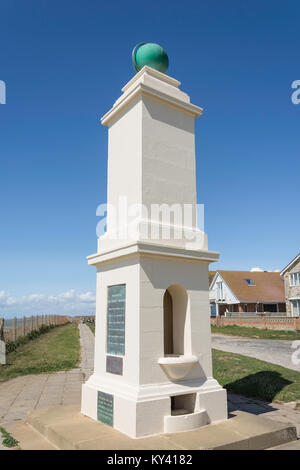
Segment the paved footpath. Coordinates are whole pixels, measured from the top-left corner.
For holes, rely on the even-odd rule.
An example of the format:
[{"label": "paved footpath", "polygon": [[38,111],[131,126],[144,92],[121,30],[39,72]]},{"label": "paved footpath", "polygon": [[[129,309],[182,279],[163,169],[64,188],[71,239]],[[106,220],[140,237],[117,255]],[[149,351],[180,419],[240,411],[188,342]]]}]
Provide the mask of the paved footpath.
[{"label": "paved footpath", "polygon": [[292,354],[296,351],[292,347],[293,341],[285,340],[273,340],[237,337],[229,335],[213,334],[212,337],[212,348],[228,352],[237,353],[252,357],[289,368],[300,372],[300,365],[296,365],[292,363]]},{"label": "paved footpath", "polygon": [[90,329],[84,324],[79,324],[81,351],[81,357],[80,368],[67,371],[63,371],[51,374],[43,374],[20,376],[0,384],[0,423],[7,423],[17,421],[24,421],[28,413],[35,409],[54,407],[60,405],[75,404],[80,402],[81,396],[81,385],[90,374],[93,368],[93,358],[94,336]]},{"label": "paved footpath", "polygon": [[286,404],[270,403],[259,400],[246,397],[230,393],[227,393],[228,401],[228,411],[229,413],[236,410],[240,410],[257,415],[261,415],[262,417],[277,421],[283,423],[292,423],[296,427],[298,439],[300,438],[300,412],[294,410],[294,403]]},{"label": "paved footpath", "polygon": [[84,323],[80,323],[79,326],[80,335],[81,355],[81,361],[80,366],[81,370],[85,375],[85,380],[87,380],[93,372],[94,364],[94,346],[95,342],[94,339],[94,335],[88,326]]}]

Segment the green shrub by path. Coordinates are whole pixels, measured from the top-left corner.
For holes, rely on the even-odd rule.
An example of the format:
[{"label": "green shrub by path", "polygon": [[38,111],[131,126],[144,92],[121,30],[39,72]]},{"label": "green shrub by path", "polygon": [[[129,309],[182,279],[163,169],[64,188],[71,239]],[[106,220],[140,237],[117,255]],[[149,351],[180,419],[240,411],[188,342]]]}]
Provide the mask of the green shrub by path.
[{"label": "green shrub by path", "polygon": [[85,324],[89,327],[93,334],[95,334],[95,323],[92,323],[88,322]]},{"label": "green shrub by path", "polygon": [[9,433],[2,427],[0,427],[0,433],[2,436],[2,442],[3,446],[10,448],[18,446],[19,442]]},{"label": "green shrub by path", "polygon": [[79,361],[80,348],[79,341],[79,331],[76,324],[68,323],[68,324],[54,328],[36,338],[29,341],[7,355],[7,364],[4,366],[0,366],[0,382],[22,375],[54,372],[64,370],[69,370],[77,366]]},{"label": "green shrub by path", "polygon": [[300,400],[300,372],[289,369],[273,364],[246,356],[221,351],[217,350],[213,350],[213,375],[216,380],[229,391],[246,396],[272,402],[287,402]]},{"label": "green shrub by path", "polygon": [[221,326],[211,325],[211,329],[212,333],[225,334],[229,335],[245,337],[261,339],[270,339],[279,340],[277,339],[286,340],[300,340],[300,331],[291,331],[277,330],[261,329],[253,327],[247,327],[235,325],[231,325]]},{"label": "green shrub by path", "polygon": [[18,338],[14,341],[10,341],[6,342],[6,353],[10,353],[11,352],[16,351],[19,346],[23,345],[45,333],[46,333],[52,329],[55,328],[62,326],[63,325],[43,325],[36,330],[34,330],[26,335]]}]

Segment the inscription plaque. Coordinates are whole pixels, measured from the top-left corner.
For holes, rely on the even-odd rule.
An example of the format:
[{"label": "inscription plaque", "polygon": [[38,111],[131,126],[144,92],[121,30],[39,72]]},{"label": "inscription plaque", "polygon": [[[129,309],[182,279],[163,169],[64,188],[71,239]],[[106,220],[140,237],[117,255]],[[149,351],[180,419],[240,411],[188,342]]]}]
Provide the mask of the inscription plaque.
[{"label": "inscription plaque", "polygon": [[108,426],[113,426],[113,406],[114,402],[113,399],[114,399],[113,395],[98,391],[97,414],[97,419],[105,424],[110,425]]},{"label": "inscription plaque", "polygon": [[119,375],[123,375],[123,359],[122,357],[112,356],[107,356],[106,359],[106,372],[107,372]]},{"label": "inscription plaque", "polygon": [[121,285],[108,286],[107,322],[107,353],[111,355],[122,356],[125,354],[125,314],[126,292],[126,288],[125,284]]}]

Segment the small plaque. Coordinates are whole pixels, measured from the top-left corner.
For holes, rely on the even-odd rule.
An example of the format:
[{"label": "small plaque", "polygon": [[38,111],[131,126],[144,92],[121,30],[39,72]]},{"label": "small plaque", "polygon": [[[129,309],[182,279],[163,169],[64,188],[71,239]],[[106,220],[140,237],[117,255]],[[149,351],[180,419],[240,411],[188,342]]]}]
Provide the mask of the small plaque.
[{"label": "small plaque", "polygon": [[105,424],[110,425],[108,426],[113,426],[113,405],[114,399],[113,395],[98,391],[97,415],[97,419]]},{"label": "small plaque", "polygon": [[106,372],[107,372],[119,375],[123,375],[123,359],[122,357],[112,356],[107,356],[106,359]]}]

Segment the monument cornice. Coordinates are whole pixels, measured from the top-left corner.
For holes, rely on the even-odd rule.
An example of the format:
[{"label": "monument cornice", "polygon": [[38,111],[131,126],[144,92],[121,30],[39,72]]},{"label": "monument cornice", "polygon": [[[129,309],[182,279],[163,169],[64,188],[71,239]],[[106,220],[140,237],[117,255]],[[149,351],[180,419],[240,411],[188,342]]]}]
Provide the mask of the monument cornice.
[{"label": "monument cornice", "polygon": [[181,258],[188,260],[211,262],[216,262],[219,258],[219,253],[217,252],[205,250],[194,250],[146,242],[132,242],[120,247],[101,253],[94,254],[87,257],[88,263],[90,265],[96,265],[111,261],[111,260],[127,256],[139,254],[164,257]]},{"label": "monument cornice", "polygon": [[203,113],[203,108],[177,98],[171,95],[158,90],[139,81],[137,82],[133,82],[129,88],[122,88],[127,90],[126,91],[115,104],[101,119],[102,125],[109,126],[112,120],[116,118],[133,100],[141,96],[148,96],[181,110],[191,115],[195,118],[199,117]]}]

